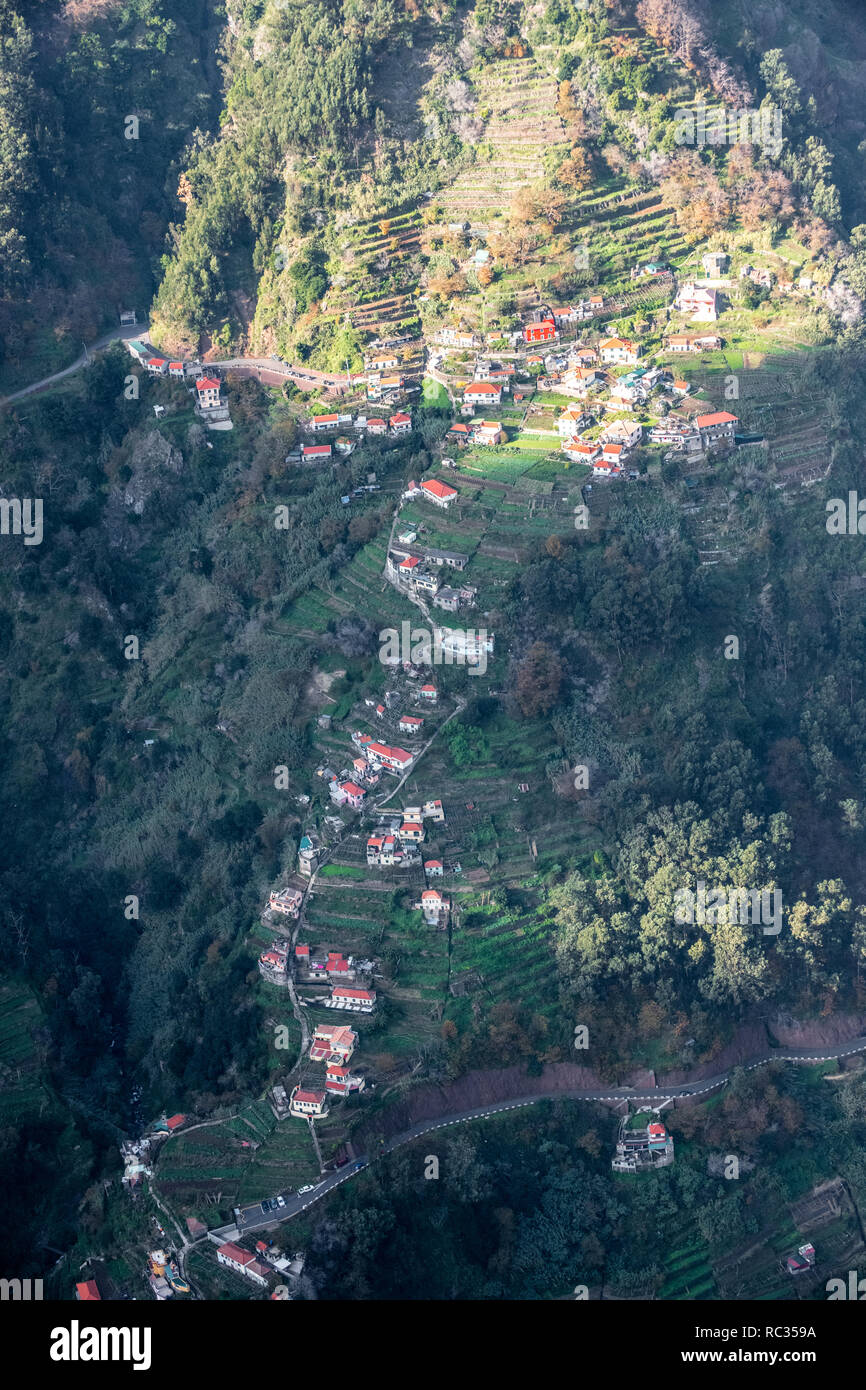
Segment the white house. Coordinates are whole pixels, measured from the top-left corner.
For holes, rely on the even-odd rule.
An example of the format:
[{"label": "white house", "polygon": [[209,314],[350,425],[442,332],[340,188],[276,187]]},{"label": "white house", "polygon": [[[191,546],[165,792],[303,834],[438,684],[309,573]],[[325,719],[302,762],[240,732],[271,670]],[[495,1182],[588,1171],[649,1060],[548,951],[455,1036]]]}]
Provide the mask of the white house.
[{"label": "white house", "polygon": [[674,301],[674,307],[680,312],[695,321],[715,321],[718,316],[715,290],[689,282],[680,287]]}]

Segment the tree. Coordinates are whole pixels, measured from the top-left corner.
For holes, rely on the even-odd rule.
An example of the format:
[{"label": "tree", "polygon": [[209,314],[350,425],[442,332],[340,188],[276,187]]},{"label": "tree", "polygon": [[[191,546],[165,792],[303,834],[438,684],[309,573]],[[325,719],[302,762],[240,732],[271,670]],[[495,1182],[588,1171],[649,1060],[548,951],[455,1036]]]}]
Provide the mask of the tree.
[{"label": "tree", "polygon": [[515,691],[518,704],[525,718],[534,718],[549,711],[558,702],[562,678],[562,663],[556,652],[542,642],[535,642],[524,659],[518,664]]}]

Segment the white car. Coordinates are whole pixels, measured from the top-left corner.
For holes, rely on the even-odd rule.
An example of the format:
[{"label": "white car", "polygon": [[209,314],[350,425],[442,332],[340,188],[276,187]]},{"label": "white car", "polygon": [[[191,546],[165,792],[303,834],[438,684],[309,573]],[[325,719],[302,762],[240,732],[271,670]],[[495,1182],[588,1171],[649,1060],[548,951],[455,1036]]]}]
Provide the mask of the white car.
[{"label": "white car", "polygon": [[300,1196],[312,1191],[315,1190],[314,1185],[306,1185],[298,1189],[297,1195]]}]

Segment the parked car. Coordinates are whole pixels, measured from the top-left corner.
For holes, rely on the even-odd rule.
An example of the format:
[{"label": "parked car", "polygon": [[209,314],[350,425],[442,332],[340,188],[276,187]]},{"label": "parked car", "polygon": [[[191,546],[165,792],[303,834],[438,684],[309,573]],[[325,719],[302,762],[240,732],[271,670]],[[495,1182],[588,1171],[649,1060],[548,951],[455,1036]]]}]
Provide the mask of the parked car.
[{"label": "parked car", "polygon": [[305,1194],[314,1190],[314,1185],[309,1184],[301,1187],[298,1191],[297,1195],[300,1196]]},{"label": "parked car", "polygon": [[285,1199],[281,1194],[277,1199],[277,1203],[279,1207],[285,1207]]}]

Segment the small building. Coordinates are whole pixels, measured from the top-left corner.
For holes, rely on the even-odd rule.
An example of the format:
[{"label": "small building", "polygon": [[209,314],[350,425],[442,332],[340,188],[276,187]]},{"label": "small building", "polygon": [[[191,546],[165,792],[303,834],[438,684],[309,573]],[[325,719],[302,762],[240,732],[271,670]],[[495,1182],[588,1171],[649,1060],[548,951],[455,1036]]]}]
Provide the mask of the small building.
[{"label": "small building", "polygon": [[356,1091],[363,1091],[365,1087],[365,1078],[358,1073],[353,1074],[348,1067],[339,1063],[329,1063],[327,1067],[325,1085],[328,1092],[340,1096],[344,1096]]},{"label": "small building", "polygon": [[440,799],[424,801],[421,813],[422,819],[429,819],[437,823],[444,823],[446,818],[443,806]]},{"label": "small building", "polygon": [[425,837],[425,833],[423,825],[414,821],[404,821],[397,832],[398,837],[402,843],[422,843]]},{"label": "small building", "polygon": [[482,420],[473,425],[473,442],[485,446],[493,446],[505,442],[507,437],[505,431],[499,423]]},{"label": "small building", "polygon": [[381,418],[372,418],[367,421],[366,429],[368,434],[375,435],[384,435],[387,431],[387,425],[385,420]]},{"label": "small building", "polygon": [[367,794],[366,790],[355,783],[350,781],[345,781],[341,786],[349,805],[354,809],[359,810],[363,807],[364,800]]},{"label": "small building", "polygon": [[418,699],[434,705],[438,702],[438,690],[434,683],[426,683],[420,687],[418,694]]},{"label": "small building", "polygon": [[448,508],[459,495],[456,489],[435,479],[421,481],[421,490],[424,496],[441,508]]},{"label": "small building", "polygon": [[389,426],[393,434],[403,434],[411,432],[412,426],[411,415],[399,412],[389,418]]},{"label": "small building", "polygon": [[603,362],[613,364],[633,364],[639,361],[641,350],[633,341],[614,337],[601,342],[599,351]]},{"label": "small building", "polygon": [[380,764],[391,772],[400,773],[407,771],[411,766],[415,756],[405,750],[374,742],[370,742],[365,749],[368,759],[376,765]]},{"label": "small building", "polygon": [[463,389],[463,403],[474,408],[487,405],[497,405],[501,404],[502,390],[502,383],[483,381],[473,381]]},{"label": "small building", "polygon": [[199,407],[204,410],[216,408],[220,406],[220,382],[217,378],[204,376],[198,379],[195,384]]},{"label": "small building", "polygon": [[702,351],[719,350],[722,345],[722,338],[717,334],[686,334],[672,334],[664,340],[665,350],[671,353],[696,353]]},{"label": "small building", "polygon": [[421,910],[426,924],[431,926],[442,927],[446,924],[450,911],[450,901],[442,896],[437,889],[427,889],[422,892],[420,900],[415,904],[416,909]]},{"label": "small building", "polygon": [[399,718],[398,727],[400,731],[409,734],[420,734],[424,721],[423,717],[419,717],[407,715],[404,715]]},{"label": "small building", "polygon": [[185,375],[184,363],[181,361],[179,362],[169,362],[168,370],[170,377],[184,379]]},{"label": "small building", "polygon": [[321,444],[317,445],[306,445],[302,446],[302,458],[304,462],[315,462],[331,458],[332,454],[332,446],[329,444]]},{"label": "small building", "polygon": [[782,1267],[786,1273],[795,1276],[805,1273],[814,1267],[816,1260],[816,1252],[814,1247],[810,1242],[799,1247],[796,1253],[783,1258]]},{"label": "small building", "polygon": [[75,1287],[76,1297],[77,1301],[101,1301],[101,1295],[95,1280],[91,1279],[77,1283]]},{"label": "small building", "polygon": [[333,430],[339,427],[340,419],[340,415],[333,413],[310,417],[309,428],[313,433]]},{"label": "small building", "polygon": [[153,356],[147,358],[145,364],[148,371],[156,375],[163,375],[167,374],[168,368],[168,364],[167,360]]},{"label": "small building", "polygon": [[368,837],[366,851],[367,864],[371,866],[393,866],[402,862],[404,857],[398,841],[395,835],[391,834],[384,835],[380,834]]},{"label": "small building", "polygon": [[557,333],[557,328],[554,316],[546,316],[539,321],[525,325],[523,329],[523,341],[527,344],[533,344],[556,341]]},{"label": "small building", "polygon": [[218,1262],[249,1279],[260,1287],[267,1287],[270,1270],[257,1259],[255,1255],[232,1242],[227,1242],[217,1248],[217,1258]]},{"label": "small building", "polygon": [[290,1108],[291,1114],[297,1117],[308,1118],[324,1118],[328,1113],[328,1107],[326,1093],[322,1091],[306,1090],[296,1086],[291,1093]]},{"label": "small building", "polygon": [[287,915],[293,918],[298,917],[303,899],[303,895],[300,890],[289,888],[271,892],[269,898],[269,908],[271,912]]},{"label": "small building", "polygon": [[370,1013],[374,1010],[376,1002],[376,991],[341,985],[334,985],[329,1000],[325,1001],[327,1007],[353,1012]]},{"label": "small building", "polygon": [[690,282],[680,287],[674,301],[674,306],[679,312],[696,321],[715,321],[718,316],[716,290]]},{"label": "small building", "polygon": [[424,862],[423,866],[425,875],[429,878],[432,877],[441,877],[444,873],[444,867],[442,861],[435,859],[431,859]]},{"label": "small building", "polygon": [[705,275],[709,278],[715,278],[722,274],[729,261],[728,253],[718,250],[719,251],[707,252],[702,257],[702,265]]},{"label": "small building", "polygon": [[315,1029],[308,1057],[313,1061],[337,1062],[345,1064],[352,1058],[359,1036],[347,1025],[332,1025],[318,1024]]},{"label": "small building", "polygon": [[733,444],[735,428],[738,423],[738,418],[728,412],[721,411],[697,416],[695,420],[695,424],[700,434],[701,443],[705,449],[722,444]]}]

